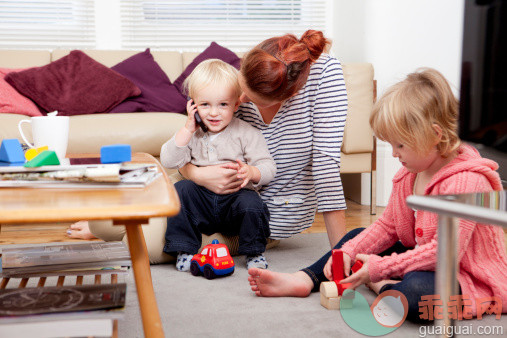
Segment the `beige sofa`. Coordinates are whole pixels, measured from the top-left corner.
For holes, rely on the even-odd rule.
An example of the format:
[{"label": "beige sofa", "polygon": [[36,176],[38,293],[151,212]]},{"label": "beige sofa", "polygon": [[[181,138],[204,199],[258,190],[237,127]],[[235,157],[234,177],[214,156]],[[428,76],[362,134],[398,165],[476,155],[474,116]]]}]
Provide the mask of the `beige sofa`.
[{"label": "beige sofa", "polygon": [[[161,147],[183,124],[186,118],[184,115],[168,112],[152,112],[147,113],[97,114],[71,116],[70,123],[68,153],[98,153],[102,145],[117,143],[131,144],[133,152],[146,152],[159,157]],[[342,150],[341,173],[372,173],[372,182],[375,183],[375,157],[373,135],[368,122],[369,116],[374,100],[374,75],[372,65],[367,63],[343,64],[349,103],[349,107]],[[39,51],[31,50],[0,50],[0,68],[22,68],[45,65],[68,54],[70,50]],[[198,53],[166,51],[152,51],[153,57],[173,82]],[[110,67],[139,52],[123,50],[84,50],[88,55],[107,66]],[[29,117],[15,114],[0,114],[0,139],[17,138],[21,140],[17,127],[18,122]],[[372,192],[376,186],[372,183]],[[375,210],[373,202],[371,210]],[[32,138],[28,132],[27,138]]]}]

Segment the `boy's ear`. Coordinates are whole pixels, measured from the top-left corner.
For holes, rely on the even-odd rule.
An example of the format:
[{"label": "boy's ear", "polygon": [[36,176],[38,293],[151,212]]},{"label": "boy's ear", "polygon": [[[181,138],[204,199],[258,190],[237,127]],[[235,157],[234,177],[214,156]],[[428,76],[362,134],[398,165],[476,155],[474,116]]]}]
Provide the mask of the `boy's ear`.
[{"label": "boy's ear", "polygon": [[236,102],[234,111],[237,111],[241,102],[240,98],[238,97],[237,101]]}]

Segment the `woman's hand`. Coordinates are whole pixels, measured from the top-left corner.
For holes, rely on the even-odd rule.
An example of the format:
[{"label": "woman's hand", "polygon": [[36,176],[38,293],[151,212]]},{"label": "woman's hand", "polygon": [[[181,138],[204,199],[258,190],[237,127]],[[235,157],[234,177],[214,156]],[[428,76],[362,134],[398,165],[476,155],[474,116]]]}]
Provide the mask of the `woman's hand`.
[{"label": "woman's hand", "polygon": [[238,166],[234,161],[229,163],[210,166],[200,167],[190,164],[184,165],[180,170],[184,177],[191,180],[196,183],[217,194],[229,194],[239,190],[243,181],[243,180],[237,178]]},{"label": "woman's hand", "polygon": [[[334,280],[332,272],[332,255],[331,255],[326,264],[323,271],[325,275],[328,280]],[[351,264],[351,259],[349,255],[344,252],[343,253],[343,261],[344,275],[349,277],[349,273]]]},{"label": "woman's hand", "polygon": [[[362,254],[356,254],[356,260],[361,260],[363,263],[363,265],[360,270],[359,270],[341,281],[341,283],[353,283],[350,287],[352,290],[363,284],[367,284],[371,282],[369,274],[369,265],[368,263],[370,255]],[[349,271],[350,269],[350,261],[349,263]],[[344,256],[345,258],[345,253]]]}]

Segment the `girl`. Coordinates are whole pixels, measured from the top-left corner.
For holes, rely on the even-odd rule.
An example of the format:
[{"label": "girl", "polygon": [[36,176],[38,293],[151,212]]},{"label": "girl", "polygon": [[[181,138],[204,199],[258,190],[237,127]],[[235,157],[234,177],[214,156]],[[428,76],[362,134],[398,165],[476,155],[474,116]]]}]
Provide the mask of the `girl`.
[{"label": "girl", "polygon": [[[352,289],[364,283],[377,293],[389,290],[398,290],[406,296],[409,303],[408,319],[418,320],[420,296],[436,294],[434,285],[437,243],[437,215],[426,211],[414,211],[405,204],[406,197],[412,194],[430,195],[456,194],[502,190],[496,162],[482,158],[473,147],[461,143],[457,135],[458,103],[444,77],[434,69],[424,69],[411,74],[403,81],[393,86],[376,104],[370,118],[370,123],[377,137],[390,143],[393,149],[393,156],[398,158],[403,166],[393,179],[393,189],[388,205],[380,218],[366,229],[355,229],[342,238],[335,248],[340,248],[344,253],[344,272],[347,277],[341,283],[352,283]],[[462,220],[460,224],[459,249],[460,266],[458,280],[463,295],[469,295],[472,301],[472,312],[476,315],[476,299],[491,296],[497,296],[503,299],[503,312],[507,312],[507,260],[503,230],[499,227]],[[249,269],[251,289],[259,296],[308,296],[312,290],[318,290],[320,282],[332,278],[330,252],[311,266],[293,274],[285,274],[255,269]],[[364,262],[363,268],[349,276],[350,267],[357,259]]]}]

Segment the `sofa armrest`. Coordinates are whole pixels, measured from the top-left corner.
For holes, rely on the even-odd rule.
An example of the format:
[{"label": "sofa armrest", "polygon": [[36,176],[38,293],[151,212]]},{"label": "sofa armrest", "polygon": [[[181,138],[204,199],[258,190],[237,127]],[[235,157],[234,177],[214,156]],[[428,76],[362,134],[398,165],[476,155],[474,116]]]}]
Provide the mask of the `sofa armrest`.
[{"label": "sofa armrest", "polygon": [[347,92],[348,100],[348,111],[342,147],[342,152],[346,154],[365,153],[369,153],[373,152],[373,132],[369,124],[369,118],[373,107],[374,97],[374,72],[372,64],[368,63],[347,63],[342,65],[343,69]]}]

